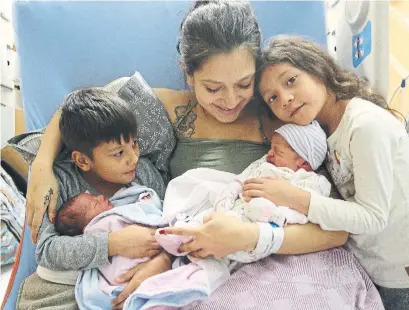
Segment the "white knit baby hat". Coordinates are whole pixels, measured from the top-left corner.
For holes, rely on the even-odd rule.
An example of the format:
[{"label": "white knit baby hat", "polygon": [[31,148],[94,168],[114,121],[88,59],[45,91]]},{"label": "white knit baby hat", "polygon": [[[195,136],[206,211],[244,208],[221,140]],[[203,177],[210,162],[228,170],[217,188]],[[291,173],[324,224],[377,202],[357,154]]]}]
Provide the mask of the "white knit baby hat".
[{"label": "white knit baby hat", "polygon": [[304,126],[293,124],[286,124],[274,131],[279,134],[287,141],[297,154],[310,164],[313,170],[315,170],[324,162],[327,152],[327,138],[325,133],[317,121],[314,120],[311,124]]}]

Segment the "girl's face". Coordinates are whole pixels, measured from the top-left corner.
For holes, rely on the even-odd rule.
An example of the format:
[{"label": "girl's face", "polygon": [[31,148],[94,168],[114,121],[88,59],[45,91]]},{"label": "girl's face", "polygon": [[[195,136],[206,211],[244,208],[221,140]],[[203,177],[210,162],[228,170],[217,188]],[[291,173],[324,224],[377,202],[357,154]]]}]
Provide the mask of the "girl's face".
[{"label": "girl's face", "polygon": [[193,73],[193,75],[187,76],[188,83],[194,90],[198,102],[206,111],[220,122],[225,123],[229,123],[233,122],[237,119],[244,108],[250,101],[254,93],[255,59],[251,52],[245,48],[240,48],[229,53],[215,55],[211,57],[203,64],[201,68]]},{"label": "girl's face", "polygon": [[317,78],[295,67],[288,63],[279,63],[281,64],[270,65],[266,67],[262,74],[259,89],[264,100],[279,119],[285,122],[301,125],[307,125],[313,121],[321,111],[328,97],[327,89],[324,84]]}]

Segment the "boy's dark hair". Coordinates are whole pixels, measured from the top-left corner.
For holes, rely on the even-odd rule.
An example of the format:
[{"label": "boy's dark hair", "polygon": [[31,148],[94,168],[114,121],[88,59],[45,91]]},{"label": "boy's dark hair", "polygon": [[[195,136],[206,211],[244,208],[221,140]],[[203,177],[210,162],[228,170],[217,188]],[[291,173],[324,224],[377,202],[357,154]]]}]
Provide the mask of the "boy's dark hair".
[{"label": "boy's dark hair", "polygon": [[75,150],[85,154],[92,159],[94,148],[104,142],[117,141],[119,144],[122,136],[127,143],[131,137],[136,138],[137,126],[136,118],[133,112],[121,98],[117,94],[109,92],[99,88],[90,88],[77,90],[69,94],[63,101],[61,109],[61,114],[59,126],[63,142],[69,150],[73,151]]},{"label": "boy's dark hair", "polygon": [[87,224],[85,221],[84,212],[85,208],[82,208],[76,205],[76,201],[80,194],[79,194],[64,203],[59,209],[56,214],[55,227],[56,232],[61,235],[70,236],[75,236],[83,234],[83,230]]}]

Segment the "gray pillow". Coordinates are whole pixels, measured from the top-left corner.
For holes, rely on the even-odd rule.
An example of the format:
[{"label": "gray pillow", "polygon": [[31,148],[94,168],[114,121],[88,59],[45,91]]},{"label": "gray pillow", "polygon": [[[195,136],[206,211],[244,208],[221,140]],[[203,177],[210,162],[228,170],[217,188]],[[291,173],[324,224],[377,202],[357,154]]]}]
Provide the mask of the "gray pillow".
[{"label": "gray pillow", "polygon": [[14,137],[8,140],[8,144],[19,153],[28,164],[31,165],[37,154],[45,128],[41,128],[43,129],[22,134]]}]

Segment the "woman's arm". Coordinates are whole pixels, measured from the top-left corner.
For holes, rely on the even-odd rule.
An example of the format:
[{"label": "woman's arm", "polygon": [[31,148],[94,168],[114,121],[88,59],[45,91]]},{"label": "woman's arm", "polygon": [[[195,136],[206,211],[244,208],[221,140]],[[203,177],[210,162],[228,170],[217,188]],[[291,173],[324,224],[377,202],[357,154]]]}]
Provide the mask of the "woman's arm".
[{"label": "woman's arm", "polygon": [[273,228],[269,223],[244,223],[235,217],[218,212],[205,219],[203,226],[197,227],[174,227],[163,229],[162,233],[167,234],[185,235],[194,237],[194,241],[186,244],[181,247],[181,252],[193,252],[192,254],[198,257],[205,257],[209,255],[213,255],[217,257],[223,257],[241,251],[251,252],[251,256],[260,259],[266,257],[272,253],[283,254],[301,254],[314,252],[328,249],[340,246],[346,242],[348,236],[347,232],[324,231],[317,226],[312,224],[298,225],[289,225],[284,228]]},{"label": "woman's arm", "polygon": [[178,107],[189,104],[189,100],[193,100],[194,97],[190,91],[178,91],[170,89],[160,88],[153,88],[152,90],[158,98],[162,103],[164,107],[168,114],[170,120],[173,124],[176,120],[176,114],[175,109]]},{"label": "woman's arm", "polygon": [[59,129],[59,122],[61,111],[59,108],[52,118],[44,133],[38,153],[31,167],[31,172],[27,190],[27,216],[28,224],[31,229],[32,239],[35,244],[37,241],[38,233],[46,211],[48,208],[48,218],[53,223],[56,215],[56,208],[58,193],[58,185],[52,169],[54,161],[62,147],[61,137]]},{"label": "woman's arm", "polygon": [[44,133],[39,150],[36,157],[35,161],[40,162],[44,165],[49,165],[47,166],[52,167],[55,159],[60,151],[62,147],[61,135],[59,128],[59,123],[61,115],[61,108],[59,108],[53,116]]}]

